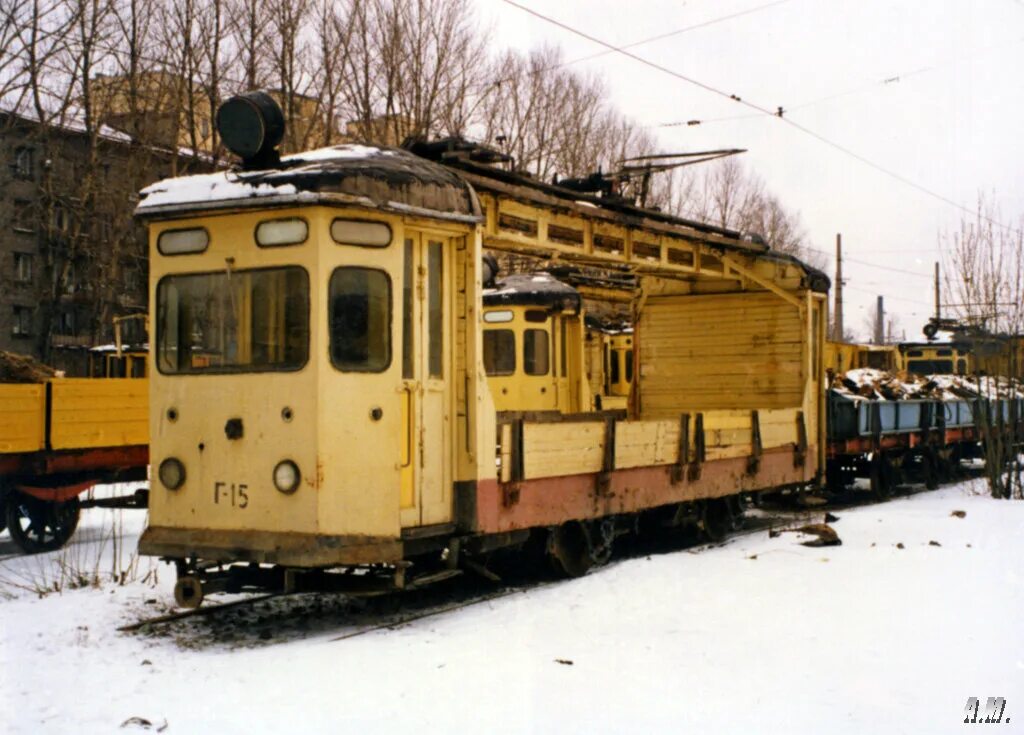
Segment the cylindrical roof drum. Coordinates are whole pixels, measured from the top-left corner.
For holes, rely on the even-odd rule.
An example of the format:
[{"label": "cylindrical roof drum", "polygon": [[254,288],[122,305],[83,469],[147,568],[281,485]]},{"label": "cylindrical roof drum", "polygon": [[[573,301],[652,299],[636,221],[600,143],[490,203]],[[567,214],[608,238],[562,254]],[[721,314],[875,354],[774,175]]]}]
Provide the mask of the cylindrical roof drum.
[{"label": "cylindrical roof drum", "polygon": [[282,140],[284,132],[284,116],[279,106],[270,95],[262,91],[254,91],[235,96],[226,101],[218,108],[216,118],[218,130],[225,145],[234,153],[244,159],[250,159],[270,151]]}]

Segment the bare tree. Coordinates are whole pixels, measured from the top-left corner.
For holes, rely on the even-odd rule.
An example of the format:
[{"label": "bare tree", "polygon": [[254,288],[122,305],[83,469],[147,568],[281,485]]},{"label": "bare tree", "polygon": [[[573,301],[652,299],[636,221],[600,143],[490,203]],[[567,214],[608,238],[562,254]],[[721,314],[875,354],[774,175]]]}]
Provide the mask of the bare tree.
[{"label": "bare tree", "polygon": [[1022,371],[1018,342],[1024,332],[1024,217],[1020,217],[1012,228],[1002,225],[1002,215],[998,207],[984,195],[979,195],[975,214],[962,218],[956,230],[940,234],[939,241],[944,253],[945,288],[953,303],[948,306],[960,321],[974,330],[977,355],[987,342],[995,342],[1003,359],[992,363],[1006,372],[1007,376],[978,377],[978,385],[984,397],[975,404],[975,421],[982,429],[988,484],[994,498],[1024,498],[1024,465],[1019,449],[1022,437],[1015,435],[1022,417],[1018,414],[1016,401],[1010,402],[1006,416],[994,401],[1017,393],[1020,389],[1019,377]]},{"label": "bare tree", "polygon": [[269,11],[266,0],[230,0],[227,9],[227,27],[230,42],[235,52],[233,61],[239,83],[235,91],[252,90],[262,88],[269,77],[267,69],[269,60],[265,46],[267,30],[266,23]]},{"label": "bare tree", "polygon": [[944,254],[945,288],[953,303],[953,313],[965,323],[995,332],[1018,334],[1024,330],[1024,217],[1019,219],[1015,229],[996,224],[1002,220],[1000,210],[983,195],[979,195],[977,209],[973,216],[962,218],[957,230],[940,234],[939,242]]},{"label": "bare tree", "polygon": [[351,61],[353,28],[347,8],[330,0],[322,0],[318,9],[317,26],[318,57],[320,66],[319,73],[313,73],[313,92],[317,101],[318,129],[321,134],[315,145],[324,146],[336,143],[339,136],[338,121],[341,114],[345,88],[348,81],[347,71]]},{"label": "bare tree", "polygon": [[818,268],[823,267],[824,259],[806,246],[806,237],[797,214],[786,209],[779,199],[768,191],[762,179],[748,170],[738,158],[731,157],[698,169],[685,169],[674,176],[673,206],[676,211],[700,220],[713,222],[719,226],[759,235],[775,250],[796,256]]}]

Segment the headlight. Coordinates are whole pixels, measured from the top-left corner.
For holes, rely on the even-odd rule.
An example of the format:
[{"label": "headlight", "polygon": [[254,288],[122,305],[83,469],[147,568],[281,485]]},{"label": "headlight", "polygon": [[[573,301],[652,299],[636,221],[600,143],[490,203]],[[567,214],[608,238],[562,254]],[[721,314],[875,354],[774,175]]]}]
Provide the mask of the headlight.
[{"label": "headlight", "polygon": [[175,458],[167,458],[159,465],[158,474],[161,483],[169,490],[175,490],[181,487],[184,483],[186,476],[185,468],[181,461]]},{"label": "headlight", "polygon": [[293,493],[298,488],[301,477],[298,467],[292,460],[283,460],[276,465],[273,474],[273,479],[275,487],[281,492],[287,494]]}]

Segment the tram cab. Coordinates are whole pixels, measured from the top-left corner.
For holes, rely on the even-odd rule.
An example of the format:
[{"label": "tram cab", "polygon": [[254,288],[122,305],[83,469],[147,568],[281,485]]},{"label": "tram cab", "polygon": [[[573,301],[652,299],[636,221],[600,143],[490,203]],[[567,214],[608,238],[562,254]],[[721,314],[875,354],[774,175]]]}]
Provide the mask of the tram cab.
[{"label": "tram cab", "polygon": [[149,224],[153,331],[151,383],[151,456],[156,473],[150,504],[150,523],[139,545],[142,553],[179,559],[244,560],[305,568],[401,561],[403,536],[451,532],[454,487],[461,481],[494,473],[493,464],[477,469],[478,440],[494,447],[494,411],[480,364],[466,364],[464,356],[478,354],[480,237],[474,228],[481,215],[473,188],[445,168],[398,149],[338,146],[276,161],[268,167],[168,180],[147,188],[136,214]]},{"label": "tram cab", "polygon": [[589,409],[588,390],[583,372],[583,318],[580,295],[577,291],[546,273],[507,275],[483,290],[483,360],[496,410],[502,412],[513,411],[577,413]]},{"label": "tram cab", "polygon": [[922,375],[939,374],[948,374],[967,375],[976,371],[974,356],[968,346],[954,343],[900,343],[898,347],[898,360],[900,368],[909,373]]}]

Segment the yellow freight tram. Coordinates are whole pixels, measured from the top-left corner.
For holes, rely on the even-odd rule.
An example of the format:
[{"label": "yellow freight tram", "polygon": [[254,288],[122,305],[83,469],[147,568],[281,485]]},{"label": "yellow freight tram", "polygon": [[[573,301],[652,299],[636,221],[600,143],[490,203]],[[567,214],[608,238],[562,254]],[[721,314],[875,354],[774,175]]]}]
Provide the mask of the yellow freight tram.
[{"label": "yellow freight tram", "polygon": [[[533,181],[490,165],[498,154],[454,141],[407,150],[338,146],[278,160],[281,117],[267,97],[252,95],[228,101],[218,116],[225,142],[244,158],[242,170],[164,181],[146,189],[137,213],[149,224],[154,341],[151,376],[151,456],[157,469],[141,551],[177,561],[179,603],[196,606],[207,592],[225,589],[373,589],[417,586],[481,566],[491,551],[537,540],[552,564],[565,574],[579,574],[607,557],[616,536],[650,513],[666,526],[695,521],[711,534],[730,526],[736,494],[820,483],[823,460],[823,347],[828,279],[802,263],[724,230]],[[511,324],[517,362],[532,338],[535,368],[542,340],[548,346],[549,384],[557,386],[561,373],[560,342],[582,323],[562,305],[541,318],[512,303],[510,321],[487,322],[482,261],[483,248],[624,268],[637,274],[635,365],[629,413],[545,411],[543,415],[501,413],[484,365],[501,362],[484,335]],[[583,392],[570,385],[564,395],[583,402]],[[536,324],[547,334],[527,338]]]}]

